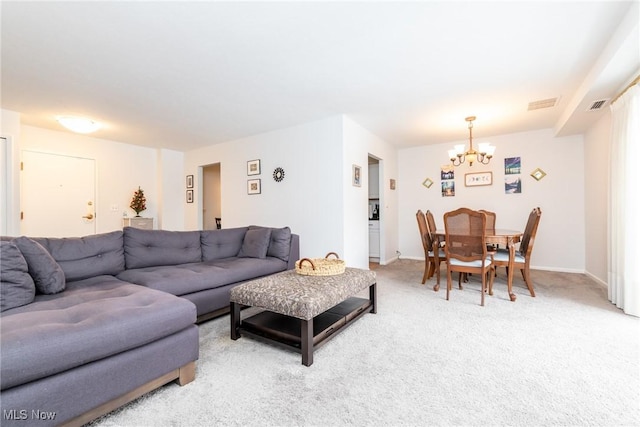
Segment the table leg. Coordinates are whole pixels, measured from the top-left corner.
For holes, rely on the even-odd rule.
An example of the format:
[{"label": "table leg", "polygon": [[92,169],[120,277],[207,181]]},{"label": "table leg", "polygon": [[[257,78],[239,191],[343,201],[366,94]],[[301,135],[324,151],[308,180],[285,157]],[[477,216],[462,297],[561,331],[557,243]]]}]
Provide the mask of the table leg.
[{"label": "table leg", "polygon": [[313,362],[313,319],[308,320],[301,320],[301,342],[302,364],[306,366],[310,366]]},{"label": "table leg", "polygon": [[376,314],[377,312],[377,283],[373,283],[369,288],[369,297],[372,304],[372,307],[370,311],[371,313]]},{"label": "table leg", "polygon": [[507,277],[508,293],[511,301],[516,301],[516,295],[512,292],[513,280],[514,265],[515,255],[515,246],[512,239],[509,239],[508,244],[509,253],[509,257]]},{"label": "table leg", "polygon": [[241,337],[240,330],[239,332],[240,324],[240,305],[234,302],[230,302],[230,311],[231,333],[231,339],[236,340]]}]

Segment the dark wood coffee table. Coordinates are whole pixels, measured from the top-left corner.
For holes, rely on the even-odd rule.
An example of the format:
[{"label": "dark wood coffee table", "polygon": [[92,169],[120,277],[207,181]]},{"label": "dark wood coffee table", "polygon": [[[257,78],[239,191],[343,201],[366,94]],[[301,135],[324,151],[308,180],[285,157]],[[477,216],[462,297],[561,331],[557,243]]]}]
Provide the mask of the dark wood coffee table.
[{"label": "dark wood coffee table", "polygon": [[[302,276],[291,270],[244,283],[233,288],[230,295],[231,323],[231,339],[236,340],[244,335],[267,341],[302,354],[302,364],[309,367],[313,362],[313,352],[338,333],[367,313],[377,313],[376,288],[376,276],[374,271],[351,268],[347,268],[343,274],[332,276]],[[245,307],[260,307],[263,311],[241,320],[241,309]],[[369,287],[369,299],[353,296]]]}]

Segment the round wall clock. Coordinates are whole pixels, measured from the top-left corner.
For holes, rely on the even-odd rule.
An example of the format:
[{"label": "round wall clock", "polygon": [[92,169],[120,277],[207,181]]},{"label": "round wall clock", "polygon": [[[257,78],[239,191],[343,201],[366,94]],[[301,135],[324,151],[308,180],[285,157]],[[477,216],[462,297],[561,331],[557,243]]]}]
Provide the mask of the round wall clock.
[{"label": "round wall clock", "polygon": [[276,182],[280,182],[284,179],[285,173],[285,172],[282,167],[278,167],[274,170],[273,174],[273,178]]}]

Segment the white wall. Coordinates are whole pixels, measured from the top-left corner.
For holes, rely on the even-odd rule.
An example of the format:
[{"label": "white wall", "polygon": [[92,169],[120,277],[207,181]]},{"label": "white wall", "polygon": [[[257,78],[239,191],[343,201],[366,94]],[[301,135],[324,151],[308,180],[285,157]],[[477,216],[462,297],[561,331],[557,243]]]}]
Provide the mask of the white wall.
[{"label": "white wall", "polygon": [[[380,198],[380,242],[381,250],[380,263],[385,264],[397,258],[396,251],[398,249],[397,190],[391,190],[389,184],[390,178],[397,179],[397,150],[392,146],[370,132],[348,117],[343,116],[343,149],[344,157],[343,172],[345,176],[344,185],[344,221],[345,259],[353,260],[353,265],[362,268],[368,268],[369,251],[368,242],[369,229],[368,222],[368,186],[369,182],[368,165],[369,153],[380,160],[380,166],[379,171],[382,183],[379,194]],[[361,187],[352,186],[352,164],[360,165],[362,169],[362,180]]]},{"label": "white wall", "polygon": [[[475,139],[473,143],[490,142],[496,146],[496,154],[489,165],[466,165],[455,168],[455,197],[442,197],[440,189],[440,166],[449,163],[446,152],[457,142],[403,149],[399,151],[399,241],[402,257],[423,259],[424,255],[417,230],[415,214],[418,209],[425,211],[429,209],[433,212],[438,226],[443,227],[443,213],[461,207],[490,210],[497,212],[497,227],[524,230],[529,212],[538,205],[543,212],[532,257],[532,268],[564,271],[585,272],[584,169],[584,152],[582,135],[554,139],[551,129],[499,136],[485,139]],[[521,157],[522,194],[504,194],[504,158]],[[493,171],[493,185],[482,187],[464,187],[464,173],[481,171]],[[536,181],[528,175],[538,166],[548,174],[542,181]],[[428,176],[435,183],[429,190],[421,184]],[[468,140],[457,141],[468,146]]]},{"label": "white wall", "polygon": [[[343,201],[342,196],[344,175],[342,165],[342,119],[340,115],[325,119],[190,151],[185,153],[185,174],[197,175],[195,192],[197,196],[194,203],[186,206],[185,223],[187,229],[198,229],[201,223],[202,197],[202,187],[201,166],[217,163],[221,165],[221,216],[224,229],[254,224],[275,227],[290,226],[293,233],[299,234],[301,239],[301,256],[321,257],[330,251],[344,254],[343,234]],[[247,177],[247,160],[261,160],[261,175]],[[247,195],[247,179],[261,179],[261,195]],[[272,174],[276,167],[282,167],[286,173],[282,182],[273,181]]]},{"label": "white wall", "polygon": [[155,222],[155,227],[159,229],[172,230],[184,230],[184,209],[180,208],[186,199],[186,179],[184,173],[184,153],[176,151],[164,149],[160,149],[156,151],[158,163],[156,194],[158,198],[157,213],[157,218]]},{"label": "white wall", "polygon": [[585,134],[585,171],[589,171],[585,175],[585,240],[586,244],[585,263],[587,273],[593,278],[603,284],[607,283],[608,262],[607,257],[608,238],[607,229],[609,184],[609,164],[611,129],[611,114],[609,113],[596,122],[592,126]]},{"label": "white wall", "polygon": [[[134,192],[139,186],[144,190],[147,201],[147,210],[142,212],[142,216],[156,218],[159,211],[158,180],[158,153],[156,149],[137,146],[80,135],[43,129],[30,126],[21,126],[20,149],[95,159],[97,168],[96,177],[96,232],[106,232],[122,228],[122,219],[124,210],[129,216],[136,215],[129,207]],[[23,195],[23,197],[32,197],[37,195]],[[110,210],[113,205],[118,210]]]}]

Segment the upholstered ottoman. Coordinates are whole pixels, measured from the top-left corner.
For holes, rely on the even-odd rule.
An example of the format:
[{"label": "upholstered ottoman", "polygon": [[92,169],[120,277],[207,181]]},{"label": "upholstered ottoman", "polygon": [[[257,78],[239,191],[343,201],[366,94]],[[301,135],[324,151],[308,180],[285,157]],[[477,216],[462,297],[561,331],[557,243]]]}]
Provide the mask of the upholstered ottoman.
[{"label": "upholstered ottoman", "polygon": [[[332,276],[309,276],[299,275],[293,270],[283,272],[241,284],[233,288],[230,295],[231,321],[231,339],[236,340],[243,334],[272,342],[301,353],[303,365],[310,366],[313,362],[313,352],[336,334],[368,312],[377,313],[376,292],[376,272],[353,268],[346,268],[344,273]],[[264,310],[241,321],[240,311],[242,307],[257,307]],[[369,299],[354,297],[358,292],[369,288]]]}]

